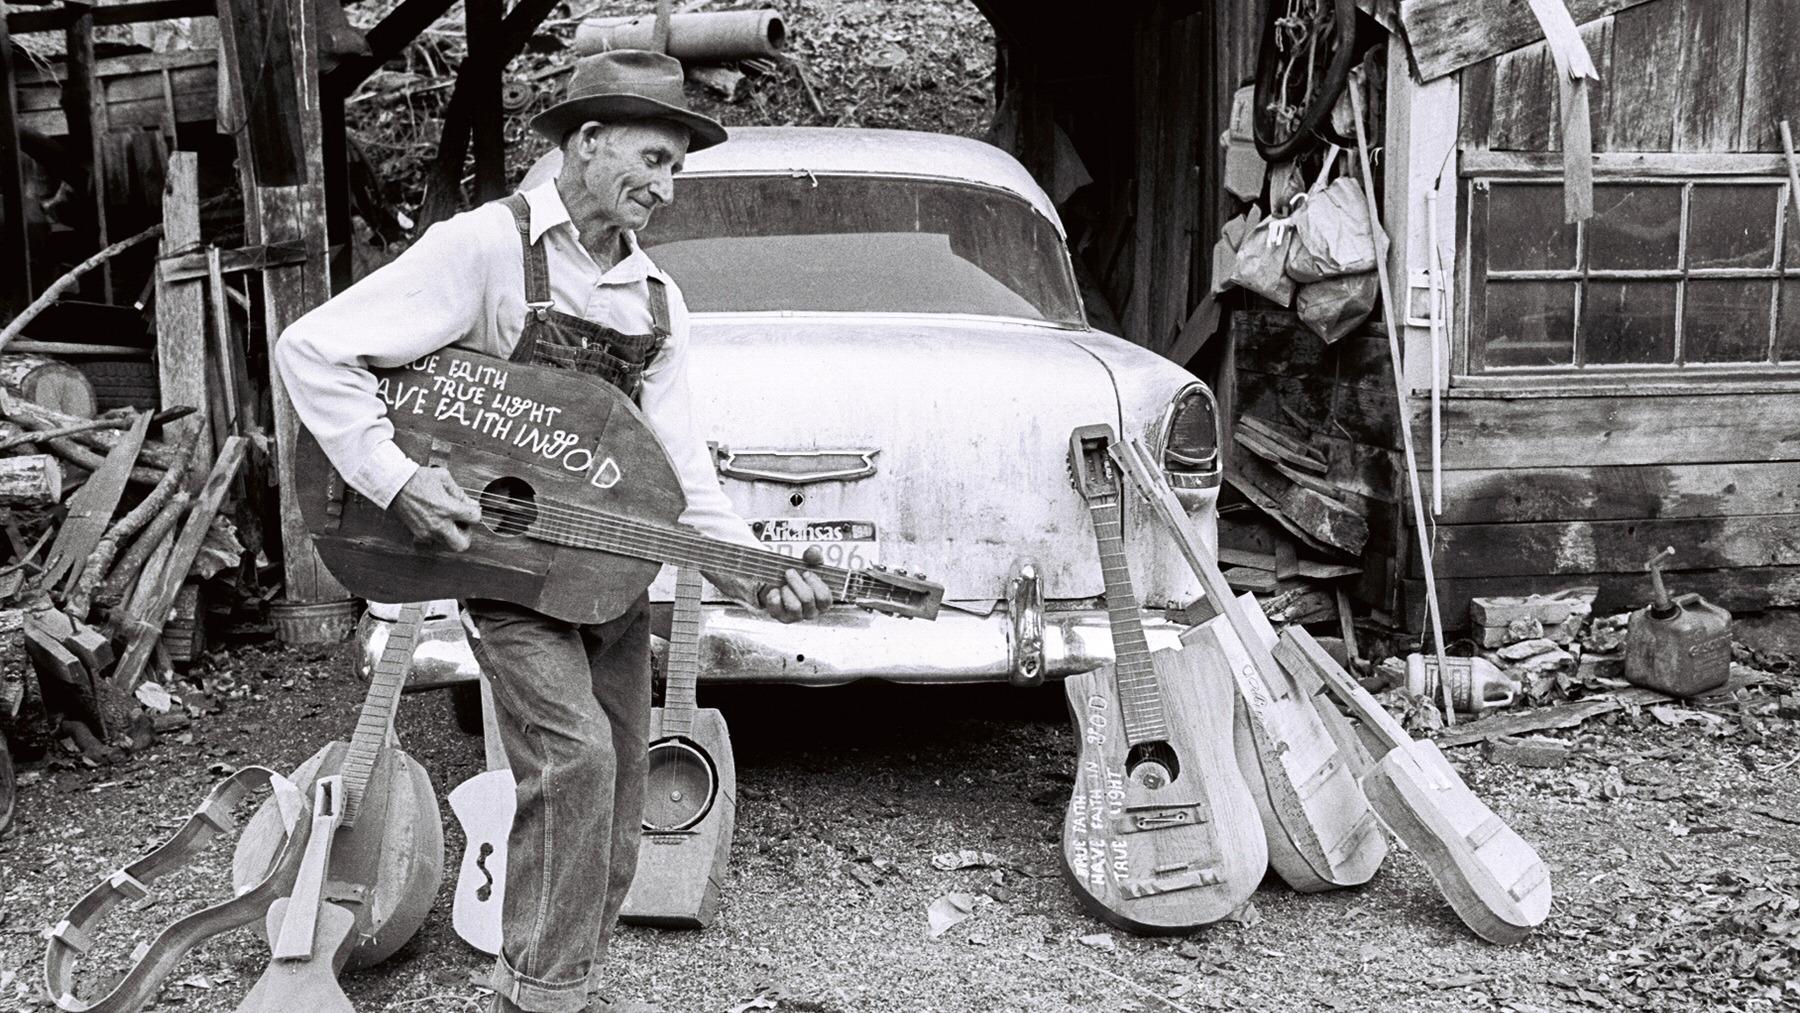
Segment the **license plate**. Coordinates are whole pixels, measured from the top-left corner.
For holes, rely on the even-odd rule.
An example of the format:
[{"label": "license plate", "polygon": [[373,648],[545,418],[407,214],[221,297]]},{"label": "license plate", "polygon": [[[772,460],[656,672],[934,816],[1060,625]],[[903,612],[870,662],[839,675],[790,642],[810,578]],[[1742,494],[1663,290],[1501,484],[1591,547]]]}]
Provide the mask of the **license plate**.
[{"label": "license plate", "polygon": [[752,532],[771,550],[798,559],[810,548],[818,547],[826,565],[850,569],[864,568],[879,562],[879,549],[875,525],[867,521],[783,518],[749,521]]}]

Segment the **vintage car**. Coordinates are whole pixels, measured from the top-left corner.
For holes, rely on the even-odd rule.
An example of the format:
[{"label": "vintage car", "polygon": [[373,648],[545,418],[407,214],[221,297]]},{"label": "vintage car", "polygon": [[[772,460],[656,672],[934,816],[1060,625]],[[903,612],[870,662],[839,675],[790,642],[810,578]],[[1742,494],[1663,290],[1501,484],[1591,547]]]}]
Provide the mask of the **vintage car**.
[{"label": "vintage car", "polygon": [[[1148,441],[1205,543],[1214,544],[1220,461],[1214,396],[1192,374],[1158,355],[1088,325],[1058,212],[1018,161],[989,144],[961,137],[875,129],[738,127],[727,143],[689,157],[674,204],[659,211],[639,242],[680,285],[692,315],[690,368],[697,432],[714,445],[723,489],[770,549],[794,556],[817,544],[832,565],[905,568],[944,585],[944,607],[934,621],[890,617],[841,603],[818,621],[782,626],[708,592],[701,649],[703,680],[825,684],[868,678],[921,682],[1002,681],[1029,684],[1094,669],[1113,658],[1103,579],[1088,504],[1072,485],[1068,461],[1071,430],[1097,422]],[[1149,508],[1127,485],[1125,531],[1131,575],[1154,642],[1173,644],[1168,613],[1201,598],[1199,585]],[[475,669],[450,608],[428,630],[414,683],[466,680]],[[365,660],[378,656],[387,627],[379,608],[361,626]],[[667,567],[651,592],[666,614],[674,582]],[[527,175],[526,186],[555,172],[554,151]]]}]

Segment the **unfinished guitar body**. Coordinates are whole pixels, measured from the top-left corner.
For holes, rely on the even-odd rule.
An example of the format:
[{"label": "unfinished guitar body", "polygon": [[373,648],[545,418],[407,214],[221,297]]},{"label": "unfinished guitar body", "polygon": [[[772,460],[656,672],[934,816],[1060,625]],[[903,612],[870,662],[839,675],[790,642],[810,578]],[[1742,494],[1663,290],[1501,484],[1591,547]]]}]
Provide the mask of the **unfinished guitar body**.
[{"label": "unfinished guitar body", "polygon": [[[1183,641],[1219,667],[1235,670],[1239,689],[1234,709],[1236,758],[1257,805],[1267,839],[1270,865],[1293,890],[1310,893],[1364,884],[1374,876],[1388,852],[1386,838],[1354,771],[1305,691],[1287,673],[1274,669],[1280,681],[1268,685],[1222,615],[1183,634]],[[1276,636],[1254,602],[1242,612],[1266,639],[1256,650],[1272,648]],[[1221,670],[1220,677],[1231,679],[1231,672]]]},{"label": "unfinished guitar body", "polygon": [[1548,916],[1552,897],[1550,875],[1534,849],[1473,794],[1432,741],[1420,741],[1390,750],[1363,781],[1363,787],[1376,810],[1400,838],[1420,854],[1439,889],[1461,919],[1482,939],[1506,945],[1522,940]]},{"label": "unfinished guitar body", "polygon": [[[347,967],[357,970],[385,960],[409,940],[423,924],[441,881],[445,859],[441,814],[428,772],[402,750],[391,746],[382,750],[366,788],[357,822],[337,830],[325,899],[345,905],[354,915],[353,946]],[[282,839],[279,813],[267,802],[250,819],[234,853],[233,884],[253,883],[259,879]],[[311,784],[342,769],[348,745],[333,741],[300,766],[291,779],[298,784]]]},{"label": "unfinished guitar body", "polygon": [[[355,1013],[337,980],[337,970],[349,956],[354,930],[355,915],[339,905],[328,902],[320,905],[315,932],[315,956],[301,960],[272,960],[234,1013]],[[264,926],[265,937],[273,938],[279,931],[292,901],[283,897],[272,904]]]},{"label": "unfinished guitar body", "polygon": [[[1067,678],[1064,687],[1081,742],[1074,787],[1063,830],[1065,872],[1085,906],[1101,919],[1138,933],[1171,933],[1189,930],[1221,919],[1248,901],[1266,871],[1267,847],[1251,793],[1236,767],[1230,720],[1232,693],[1227,674],[1206,665],[1197,650],[1164,650],[1151,655],[1162,690],[1170,728],[1181,731],[1168,746],[1172,762],[1134,765],[1123,730],[1124,720],[1109,667]],[[1155,784],[1164,769],[1174,775],[1165,784]]]},{"label": "unfinished guitar body", "polygon": [[516,811],[516,784],[510,768],[492,769],[462,782],[448,794],[449,803],[462,828],[467,843],[460,867],[453,900],[452,925],[457,934],[478,951],[491,955],[498,954],[502,940],[502,909],[506,877],[508,836]]},{"label": "unfinished guitar body", "polygon": [[668,738],[664,729],[665,708],[653,709],[647,801],[637,869],[620,913],[620,921],[666,928],[703,928],[712,923],[718,911],[735,823],[735,765],[726,723],[718,709],[706,708],[692,711],[692,727],[685,736]]}]

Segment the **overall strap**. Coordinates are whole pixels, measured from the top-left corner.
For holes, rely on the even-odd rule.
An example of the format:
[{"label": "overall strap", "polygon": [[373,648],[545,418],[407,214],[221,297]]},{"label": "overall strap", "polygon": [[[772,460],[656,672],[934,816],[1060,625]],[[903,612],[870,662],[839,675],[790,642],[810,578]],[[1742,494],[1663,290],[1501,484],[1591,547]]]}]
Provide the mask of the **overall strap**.
[{"label": "overall strap", "polygon": [[545,319],[553,304],[550,288],[546,254],[541,244],[531,241],[531,218],[529,204],[521,193],[515,192],[500,200],[511,212],[520,235],[525,289],[525,300],[530,315],[540,320]]},{"label": "overall strap", "polygon": [[654,334],[661,341],[666,342],[672,332],[668,297],[666,285],[661,279],[649,274],[646,278]]}]

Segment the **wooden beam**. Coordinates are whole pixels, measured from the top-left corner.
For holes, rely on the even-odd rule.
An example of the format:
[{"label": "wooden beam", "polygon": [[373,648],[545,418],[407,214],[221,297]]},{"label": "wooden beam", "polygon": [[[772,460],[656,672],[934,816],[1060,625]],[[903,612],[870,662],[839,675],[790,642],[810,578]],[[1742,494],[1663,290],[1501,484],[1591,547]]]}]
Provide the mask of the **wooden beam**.
[{"label": "wooden beam", "polygon": [[475,64],[474,76],[468,81],[474,157],[474,201],[478,204],[501,198],[506,192],[503,127],[505,115],[502,103],[502,81],[505,59],[502,55],[502,0],[464,0],[466,35],[469,42],[469,61]]},{"label": "wooden beam", "polygon": [[371,53],[367,56],[355,55],[343,58],[325,75],[322,91],[327,96],[336,96],[340,101],[348,96],[379,67],[398,56],[426,29],[449,10],[455,0],[406,0],[364,34]]},{"label": "wooden beam", "polygon": [[[142,1],[102,5],[94,11],[95,25],[120,25],[190,17],[213,16],[215,12],[212,0],[146,0]],[[6,16],[6,27],[14,34],[62,30],[81,15],[72,9],[73,4],[40,11],[13,12]]]},{"label": "wooden beam", "polygon": [[317,116],[316,101],[308,108],[302,104],[300,67],[316,64],[316,52],[299,43],[286,15],[293,0],[219,0],[221,43],[236,83],[234,90],[245,125],[252,183],[261,186],[292,186],[307,182],[308,161],[304,158],[305,140],[301,135],[303,115]]},{"label": "wooden beam", "polygon": [[[1417,79],[1428,82],[1494,56],[1511,51],[1543,39],[1543,33],[1529,7],[1523,2],[1493,3],[1471,3],[1466,0],[1400,0],[1400,20]],[[1648,0],[1567,0],[1567,6],[1575,24],[1584,24],[1643,3]]]},{"label": "wooden beam", "polygon": [[[1757,566],[1800,566],[1800,513],[1724,517],[1565,521],[1454,525],[1440,524],[1435,531],[1435,552],[1441,573],[1479,577],[1561,575],[1572,582],[1584,574],[1629,572],[1660,546],[1672,546],[1678,551],[1673,562],[1685,568],[1723,568]],[[1419,577],[1420,566],[1410,565],[1407,576]]]},{"label": "wooden beam", "polygon": [[[156,285],[157,354],[161,407],[209,405],[206,368],[207,330],[206,289],[204,281],[170,281],[159,276]],[[198,246],[201,241],[198,188],[198,154],[178,150],[170,155],[163,199],[163,250],[166,255]],[[200,472],[211,463],[211,442],[200,418],[191,416],[169,423],[164,438],[178,444],[199,433],[192,466]]]},{"label": "wooden beam", "polygon": [[4,220],[5,235],[0,237],[0,311],[9,318],[21,311],[32,301],[33,292],[29,251],[29,234],[26,219],[18,125],[18,103],[14,85],[13,44],[6,26],[0,24],[0,219]]},{"label": "wooden beam", "polygon": [[1800,514],[1800,460],[1779,462],[1500,468],[1445,472],[1445,512],[1437,519],[1440,525],[1561,521],[1593,521],[1714,517],[1736,514]]},{"label": "wooden beam", "polygon": [[[218,250],[220,269],[225,273],[260,271],[279,266],[303,263],[309,256],[303,243],[287,243]],[[210,260],[208,251],[167,254],[158,260],[158,280],[169,282],[204,279],[210,275]]]}]

